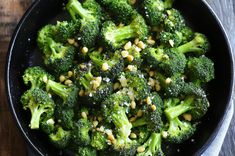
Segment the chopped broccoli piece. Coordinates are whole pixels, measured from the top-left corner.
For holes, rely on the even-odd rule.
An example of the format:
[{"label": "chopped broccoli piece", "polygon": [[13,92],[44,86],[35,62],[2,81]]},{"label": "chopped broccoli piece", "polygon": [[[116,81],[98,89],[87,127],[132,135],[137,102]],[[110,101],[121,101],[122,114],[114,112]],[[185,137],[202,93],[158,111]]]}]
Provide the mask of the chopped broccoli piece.
[{"label": "chopped broccoli piece", "polygon": [[88,0],[83,3],[83,5],[77,0],[69,0],[68,5],[67,3],[66,7],[70,14],[73,20],[80,20],[81,24],[80,31],[79,29],[81,40],[82,45],[88,47],[93,47],[95,44],[96,39],[99,33],[100,18],[101,13],[101,9],[98,3],[97,4],[95,0]]},{"label": "chopped broccoli piece", "polygon": [[170,10],[166,10],[166,18],[164,20],[164,29],[169,32],[179,31],[185,27],[185,21],[183,17],[179,11],[175,9],[168,9]]},{"label": "chopped broccoli piece", "polygon": [[44,91],[40,89],[36,88],[37,89],[32,89],[25,92],[21,97],[21,102],[23,105],[24,110],[29,109],[31,113],[30,128],[33,129],[39,129],[40,122],[43,120],[43,116],[50,117],[52,117],[54,113],[54,109],[55,105],[53,100],[50,97],[47,92]]},{"label": "chopped broccoli piece", "polygon": [[40,123],[40,129],[45,133],[49,135],[50,134],[54,132],[55,130],[55,122],[53,117],[47,117],[43,118],[43,119]]},{"label": "chopped broccoli piece", "polygon": [[[122,57],[117,50],[111,58],[106,58],[106,56],[101,54],[100,52],[94,51],[89,56],[93,63],[96,68],[95,67],[96,72],[97,72],[103,77],[110,77],[108,78],[113,79],[122,71],[123,71],[124,67],[124,62]],[[104,65],[107,64],[107,68],[104,68]]]},{"label": "chopped broccoli piece", "polygon": [[94,131],[96,132],[92,132],[91,146],[97,150],[105,150],[108,146],[107,142],[107,138],[106,134],[99,131]]},{"label": "chopped broccoli piece", "polygon": [[79,146],[75,152],[75,155],[78,156],[96,156],[97,155],[97,151],[93,148],[89,146]]},{"label": "chopped broccoli piece", "polygon": [[51,133],[49,136],[49,138],[52,144],[56,147],[61,149],[65,149],[69,144],[71,137],[71,132],[69,131],[64,130],[62,127],[58,127],[57,131],[55,132],[57,133]]},{"label": "chopped broccoli piece", "polygon": [[142,16],[138,15],[137,15],[130,24],[123,27],[117,27],[112,21],[108,21],[104,23],[101,31],[102,39],[107,48],[116,49],[117,49],[124,45],[129,39],[138,38],[141,40],[145,40],[147,37],[148,32],[148,28]]},{"label": "chopped broccoli piece", "polygon": [[201,56],[198,58],[194,57],[190,58],[189,59],[187,63],[187,67],[186,69],[188,77],[189,75],[190,80],[195,81],[200,80],[200,82],[208,82],[214,79],[215,73],[214,65],[213,61],[205,56]]},{"label": "chopped broccoli piece", "polygon": [[[162,143],[161,134],[159,133],[152,133],[148,140],[141,146],[139,147],[143,147],[145,149],[144,151],[137,154],[137,156],[164,156],[164,154],[161,148],[161,141]],[[138,152],[138,149],[137,150]]]},{"label": "chopped broccoli piece", "polygon": [[62,84],[49,79],[47,79],[46,83],[46,87],[47,91],[51,91],[58,96],[63,100],[62,104],[63,106],[72,108],[77,104],[78,96],[78,88],[75,86],[74,85],[70,86],[64,85]]},{"label": "chopped broccoli piece", "polygon": [[24,84],[29,85],[30,82],[31,88],[32,90],[38,88],[43,89],[45,86],[44,79],[43,79],[45,76],[52,80],[54,80],[54,77],[48,73],[42,68],[38,66],[34,66],[36,67],[30,67],[25,70],[23,77]]}]

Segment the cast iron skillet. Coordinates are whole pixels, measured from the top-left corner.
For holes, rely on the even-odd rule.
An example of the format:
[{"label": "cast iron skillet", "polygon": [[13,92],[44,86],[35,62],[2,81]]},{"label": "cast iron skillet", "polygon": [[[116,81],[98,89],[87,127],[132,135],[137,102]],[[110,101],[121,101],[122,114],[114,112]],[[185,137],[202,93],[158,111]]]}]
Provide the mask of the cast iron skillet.
[{"label": "cast iron skillet", "polygon": [[[169,147],[168,146],[164,147],[167,155],[199,155],[210,145],[217,133],[222,123],[227,112],[232,93],[233,81],[233,63],[231,49],[225,32],[218,19],[212,10],[204,0],[180,0],[175,2],[175,7],[182,11],[191,26],[193,26],[195,30],[204,33],[208,37],[212,45],[211,50],[208,54],[215,62],[216,75],[216,79],[209,84],[208,93],[211,106],[207,114],[203,119],[196,133],[193,137],[194,141],[190,140],[181,145]],[[30,146],[40,155],[65,155],[66,153],[58,150],[48,143],[47,137],[39,131],[30,130],[28,124],[29,124],[30,114],[24,111],[20,102],[20,97],[27,88],[25,86],[22,81],[22,76],[23,72],[27,67],[42,64],[41,55],[37,48],[36,41],[37,33],[40,28],[46,24],[51,23],[55,23],[56,21],[68,18],[67,12],[63,9],[65,0],[36,0],[25,14],[17,27],[10,43],[6,67],[6,82],[9,104],[18,126]]]}]

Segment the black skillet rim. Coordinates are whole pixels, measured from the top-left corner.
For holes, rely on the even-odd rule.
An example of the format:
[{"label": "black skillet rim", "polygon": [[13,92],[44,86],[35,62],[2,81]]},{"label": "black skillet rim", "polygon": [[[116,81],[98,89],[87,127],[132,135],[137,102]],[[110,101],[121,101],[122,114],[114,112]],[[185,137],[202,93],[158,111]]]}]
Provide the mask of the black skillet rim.
[{"label": "black skillet rim", "polygon": [[[8,104],[10,108],[11,113],[12,113],[17,124],[17,126],[20,130],[23,136],[27,142],[38,154],[43,155],[43,153],[39,150],[37,146],[33,144],[33,143],[21,125],[21,124],[18,119],[15,111],[13,105],[14,105],[11,96],[11,91],[9,79],[10,66],[12,53],[12,50],[14,46],[16,38],[17,38],[18,34],[21,29],[21,27],[26,19],[31,13],[40,1],[41,0],[36,0],[38,1],[33,2],[22,17],[20,21],[17,25],[10,41],[8,50],[5,68],[5,81]],[[208,9],[217,22],[225,38],[226,43],[228,47],[228,52],[230,57],[231,67],[231,75],[230,81],[231,85],[228,97],[229,101],[229,103],[232,99],[234,84],[234,70],[233,72],[234,66],[234,60],[231,45],[229,41],[228,36],[220,20],[209,4],[204,0],[202,0],[203,3]],[[201,148],[193,155],[201,155],[209,146],[213,141],[217,135],[219,130],[225,119],[227,113],[231,104],[227,103],[223,117],[220,120],[217,126],[211,135]]]}]

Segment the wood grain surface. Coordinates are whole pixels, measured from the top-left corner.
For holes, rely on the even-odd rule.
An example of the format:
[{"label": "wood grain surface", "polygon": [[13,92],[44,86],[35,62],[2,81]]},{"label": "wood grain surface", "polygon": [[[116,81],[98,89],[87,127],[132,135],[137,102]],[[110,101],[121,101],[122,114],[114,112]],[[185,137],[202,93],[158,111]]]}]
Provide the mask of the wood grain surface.
[{"label": "wood grain surface", "polygon": [[[23,14],[28,7],[34,0],[0,0],[0,156],[23,156],[27,155],[26,152],[26,145],[19,131],[16,126],[16,123],[14,122],[8,107],[6,99],[5,88],[4,70],[5,66],[5,60],[8,46],[11,35],[17,23],[20,19]],[[212,7],[215,11],[221,20],[225,28],[228,33],[229,37],[235,51],[235,38],[234,40],[235,32],[235,18],[234,14],[235,8],[235,2],[232,0],[207,0]],[[233,156],[235,153],[235,116],[234,116],[221,151],[220,154],[222,156]]]}]

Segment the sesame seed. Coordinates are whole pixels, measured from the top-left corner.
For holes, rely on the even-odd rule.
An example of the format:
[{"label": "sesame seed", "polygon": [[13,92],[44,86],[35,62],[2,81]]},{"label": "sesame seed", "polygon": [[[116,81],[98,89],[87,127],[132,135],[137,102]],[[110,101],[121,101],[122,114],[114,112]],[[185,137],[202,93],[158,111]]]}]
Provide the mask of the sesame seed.
[{"label": "sesame seed", "polygon": [[59,77],[60,82],[64,82],[66,78],[64,77],[66,76],[62,75]]}]

